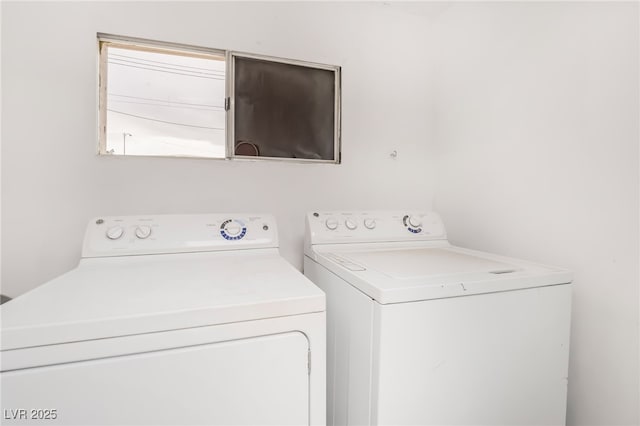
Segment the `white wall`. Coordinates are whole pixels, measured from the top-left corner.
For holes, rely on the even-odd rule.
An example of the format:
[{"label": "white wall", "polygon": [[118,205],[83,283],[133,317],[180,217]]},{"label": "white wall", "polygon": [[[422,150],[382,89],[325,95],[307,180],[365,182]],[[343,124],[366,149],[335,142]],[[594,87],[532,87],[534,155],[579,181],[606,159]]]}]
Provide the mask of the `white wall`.
[{"label": "white wall", "polygon": [[[82,235],[89,218],[100,215],[258,211],[275,213],[280,226],[281,251],[290,262],[301,268],[304,212],[317,209],[431,208],[432,184],[428,139],[429,123],[424,114],[430,99],[423,95],[428,84],[426,53],[413,49],[425,33],[421,18],[399,13],[381,4],[225,3],[118,2],[30,3],[2,2],[2,292],[14,297],[72,268],[79,259]],[[342,166],[208,160],[98,157],[96,153],[96,32],[107,33],[264,54],[343,66],[343,162]],[[399,152],[395,161],[388,156],[393,149]]]},{"label": "white wall", "polygon": [[430,37],[436,40],[433,60],[434,132],[437,173],[435,208],[442,213],[453,243],[566,267],[574,270],[573,315],[569,385],[568,423],[572,425],[639,425],[638,313],[639,293],[638,249],[639,191],[639,25],[638,3],[521,3],[457,4],[440,17]]},{"label": "white wall", "polygon": [[[634,3],[457,3],[453,4],[209,3],[2,3],[2,291],[14,297],[76,265],[85,224],[92,215],[260,210],[277,214],[283,254],[300,268],[304,211],[318,209],[431,207],[432,200],[443,215],[453,243],[572,268],[575,275],[568,415],[570,425],[640,424],[638,409],[638,177],[638,89],[638,5]],[[96,157],[96,68],[95,35],[97,31],[343,65],[343,162],[341,166]],[[394,162],[387,155],[396,148],[400,155]]]}]

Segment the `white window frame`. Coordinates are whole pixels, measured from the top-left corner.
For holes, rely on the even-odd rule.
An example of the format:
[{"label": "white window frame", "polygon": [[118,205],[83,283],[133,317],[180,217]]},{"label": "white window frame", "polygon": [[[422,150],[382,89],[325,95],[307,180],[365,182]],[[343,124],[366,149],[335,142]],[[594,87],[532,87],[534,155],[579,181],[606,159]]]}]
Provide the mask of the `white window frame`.
[{"label": "white window frame", "polygon": [[[270,56],[168,42],[163,42],[145,39],[97,33],[98,55],[98,154],[103,155],[112,155],[107,152],[106,145],[107,89],[107,50],[108,46],[141,50],[208,58],[215,57],[225,60],[225,142],[225,158],[220,158],[189,156],[169,156],[145,155],[140,157],[175,158],[194,158],[216,160],[277,161],[307,163],[320,163],[341,164],[341,67],[337,66]],[[235,155],[235,58],[248,58],[325,70],[332,71],[334,75],[334,159],[314,159]]]}]

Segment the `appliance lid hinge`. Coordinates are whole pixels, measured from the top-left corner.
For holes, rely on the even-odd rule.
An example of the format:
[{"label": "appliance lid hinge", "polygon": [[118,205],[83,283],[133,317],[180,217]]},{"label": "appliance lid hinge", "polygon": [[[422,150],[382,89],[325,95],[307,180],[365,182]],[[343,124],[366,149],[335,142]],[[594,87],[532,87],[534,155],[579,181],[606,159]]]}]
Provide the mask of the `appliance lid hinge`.
[{"label": "appliance lid hinge", "polygon": [[226,97],[224,101],[224,107],[225,111],[229,111],[230,107],[230,97]]}]

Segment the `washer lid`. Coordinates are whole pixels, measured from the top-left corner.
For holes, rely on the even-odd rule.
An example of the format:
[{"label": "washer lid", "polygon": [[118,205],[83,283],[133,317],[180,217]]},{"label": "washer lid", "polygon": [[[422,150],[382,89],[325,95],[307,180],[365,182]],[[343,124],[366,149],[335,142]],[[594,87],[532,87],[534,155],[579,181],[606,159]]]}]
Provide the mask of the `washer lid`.
[{"label": "washer lid", "polygon": [[235,322],[261,319],[325,311],[325,294],[292,266],[277,254],[277,248],[216,253],[203,253],[83,259],[77,268],[11,301],[0,306],[2,325],[0,337],[2,350],[63,343]]},{"label": "washer lid", "polygon": [[334,247],[325,251],[319,249],[317,258],[319,262],[333,271],[374,299],[382,304],[414,301],[459,296],[569,283],[572,275],[565,270],[524,261],[446,245],[432,246],[417,245],[401,247],[386,247],[382,244],[378,247],[359,248],[355,246]]},{"label": "washer lid", "polygon": [[393,278],[406,279],[437,275],[456,274],[475,272],[501,272],[521,270],[521,267],[516,265],[484,258],[476,255],[466,254],[454,251],[450,248],[418,248],[409,250],[384,250],[346,253],[342,256],[355,264],[367,265],[368,269],[374,269]]}]

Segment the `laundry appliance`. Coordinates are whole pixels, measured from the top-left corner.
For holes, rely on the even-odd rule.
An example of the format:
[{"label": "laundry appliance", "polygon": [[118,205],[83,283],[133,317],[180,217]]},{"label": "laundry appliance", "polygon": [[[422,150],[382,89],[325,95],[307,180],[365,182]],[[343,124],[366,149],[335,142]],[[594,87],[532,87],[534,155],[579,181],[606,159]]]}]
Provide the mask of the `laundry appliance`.
[{"label": "laundry appliance", "polygon": [[448,241],[442,221],[436,213],[384,212],[311,212],[306,217],[304,273],[327,294],[328,387],[327,424],[335,425],[565,425],[572,277],[567,270],[453,246]]},{"label": "laundry appliance", "polygon": [[88,225],[79,265],[71,271],[1,306],[1,379],[3,424],[94,424],[325,425],[325,295],[279,255],[276,221],[266,214],[205,214],[201,215],[171,215],[94,218]]}]

